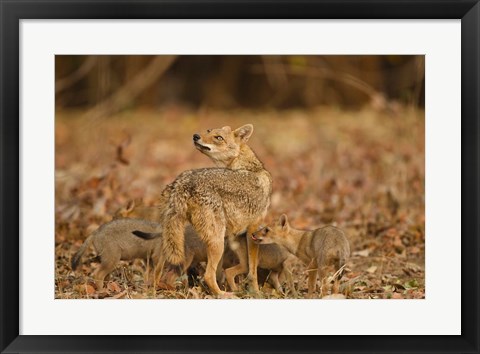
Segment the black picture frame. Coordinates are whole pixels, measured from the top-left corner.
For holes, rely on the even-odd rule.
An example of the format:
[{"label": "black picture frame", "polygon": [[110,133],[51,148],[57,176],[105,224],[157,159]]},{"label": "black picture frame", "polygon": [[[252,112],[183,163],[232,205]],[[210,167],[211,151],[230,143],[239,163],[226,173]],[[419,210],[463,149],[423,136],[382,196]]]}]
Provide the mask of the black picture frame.
[{"label": "black picture frame", "polygon": [[[36,352],[75,353],[118,353],[133,352],[137,353],[156,352],[166,353],[215,352],[289,352],[352,353],[356,352],[383,353],[422,353],[426,352],[479,353],[479,220],[478,209],[479,181],[479,120],[480,6],[477,0],[425,0],[411,1],[389,0],[327,0],[274,1],[262,0],[186,0],[100,1],[0,0],[1,31],[0,52],[1,65],[0,174],[0,237],[1,266],[0,283],[0,348],[2,353],[32,353]],[[461,320],[462,334],[458,336],[309,336],[207,336],[37,336],[19,335],[19,142],[19,20],[24,19],[181,19],[187,19],[363,19],[461,19],[462,68],[461,129],[462,148],[461,167],[462,199]],[[264,323],[264,318],[253,324]]]}]

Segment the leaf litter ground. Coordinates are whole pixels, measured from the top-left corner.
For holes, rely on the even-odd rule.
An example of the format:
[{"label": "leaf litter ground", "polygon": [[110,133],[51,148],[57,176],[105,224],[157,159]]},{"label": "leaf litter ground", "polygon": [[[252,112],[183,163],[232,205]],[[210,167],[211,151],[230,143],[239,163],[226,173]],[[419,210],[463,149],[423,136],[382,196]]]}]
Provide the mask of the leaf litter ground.
[{"label": "leaf litter ground", "polygon": [[[354,112],[323,108],[310,111],[259,112],[245,111],[216,111],[198,115],[180,107],[171,107],[161,111],[133,111],[98,121],[85,118],[74,112],[59,112],[56,117],[55,140],[55,202],[55,294],[56,298],[212,298],[199,275],[191,288],[175,289],[163,282],[155,288],[145,282],[149,265],[140,260],[120,263],[107,280],[106,291],[99,293],[89,275],[98,264],[92,251],[85,255],[83,265],[73,273],[69,261],[87,235],[100,225],[111,220],[115,211],[133,199],[140,198],[147,204],[154,204],[164,186],[184,170],[214,166],[210,160],[194,149],[191,139],[193,133],[226,125],[235,127],[251,122],[255,128],[250,144],[272,175],[274,183],[270,210],[266,222],[274,221],[285,212],[294,228],[311,229],[327,224],[333,224],[345,229],[351,244],[352,254],[339,285],[340,297],[363,299],[425,299],[425,199],[424,112],[405,108],[393,115],[366,109]],[[294,279],[301,299],[307,294],[305,266],[299,262],[294,265]],[[280,295],[268,285],[263,285],[263,297],[272,299],[291,298],[291,294]],[[247,291],[236,294],[239,298],[251,298]]]}]

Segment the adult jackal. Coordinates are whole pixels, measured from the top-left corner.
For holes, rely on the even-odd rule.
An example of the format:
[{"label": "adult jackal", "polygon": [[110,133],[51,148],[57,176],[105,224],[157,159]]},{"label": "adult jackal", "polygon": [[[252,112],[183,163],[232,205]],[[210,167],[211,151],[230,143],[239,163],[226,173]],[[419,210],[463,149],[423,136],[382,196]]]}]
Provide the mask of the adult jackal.
[{"label": "adult jackal", "polygon": [[[177,266],[184,262],[184,230],[186,222],[190,222],[206,245],[208,259],[205,280],[213,293],[219,295],[225,294],[218,286],[215,275],[224,250],[224,237],[239,234],[245,231],[249,234],[257,230],[267,213],[272,189],[272,177],[247,143],[253,132],[253,126],[248,124],[234,130],[227,126],[217,129],[207,130],[205,134],[193,134],[194,147],[214,161],[218,167],[189,170],[182,173],[162,191],[162,199],[165,204],[161,222],[163,226],[163,250],[167,261]],[[249,261],[249,278],[254,289],[258,292],[257,276],[258,246],[247,236]],[[134,232],[138,237],[146,236],[141,232]]]}]

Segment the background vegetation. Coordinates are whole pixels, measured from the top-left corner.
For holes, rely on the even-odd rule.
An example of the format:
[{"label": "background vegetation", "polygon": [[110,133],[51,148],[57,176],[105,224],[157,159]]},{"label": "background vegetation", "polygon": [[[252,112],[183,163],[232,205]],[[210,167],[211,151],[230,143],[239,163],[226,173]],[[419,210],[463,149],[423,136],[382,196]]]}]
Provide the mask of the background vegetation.
[{"label": "background vegetation", "polygon": [[[348,234],[353,253],[340,289],[347,298],[425,298],[424,243],[424,58],[417,56],[66,56],[56,56],[56,236],[56,267],[55,294],[57,298],[111,297],[116,298],[205,298],[210,296],[199,278],[191,289],[174,291],[166,285],[155,288],[144,284],[145,264],[141,261],[120,264],[110,277],[106,293],[98,294],[88,274],[96,267],[92,254],[76,272],[71,271],[69,264],[72,255],[91,231],[111,219],[114,212],[132,199],[142,198],[146,204],[153,204],[165,185],[186,169],[213,166],[208,159],[192,147],[191,135],[209,128],[227,125],[235,127],[251,122],[255,128],[250,144],[272,174],[274,180],[272,202],[267,221],[276,220],[281,213],[287,213],[293,226],[299,228],[315,228],[329,223],[343,228]],[[306,290],[305,267],[299,263],[295,267],[295,278],[299,290]],[[267,298],[284,298],[266,285],[263,289]]]}]

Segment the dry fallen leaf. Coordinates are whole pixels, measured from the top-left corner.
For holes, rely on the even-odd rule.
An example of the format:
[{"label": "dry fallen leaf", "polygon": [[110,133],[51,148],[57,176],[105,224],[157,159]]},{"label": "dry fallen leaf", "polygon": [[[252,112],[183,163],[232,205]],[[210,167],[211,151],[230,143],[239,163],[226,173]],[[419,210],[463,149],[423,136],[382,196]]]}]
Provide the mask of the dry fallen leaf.
[{"label": "dry fallen leaf", "polygon": [[368,257],[370,253],[370,250],[368,249],[363,249],[365,250],[357,251],[352,252],[352,256],[355,256]]},{"label": "dry fallen leaf", "polygon": [[116,293],[121,291],[122,290],[120,286],[117,282],[113,281],[107,284],[107,288],[110,292],[114,292]]},{"label": "dry fallen leaf", "polygon": [[411,254],[418,254],[420,252],[420,248],[416,246],[412,246],[414,247],[410,247],[409,252]]},{"label": "dry fallen leaf", "polygon": [[96,292],[95,288],[91,285],[90,284],[86,284],[85,287],[85,293],[89,295],[91,295],[95,293]]},{"label": "dry fallen leaf", "polygon": [[332,294],[330,295],[329,295],[322,297],[322,299],[331,300],[333,300],[346,299],[345,295],[341,294]]},{"label": "dry fallen leaf", "polygon": [[[125,265],[126,272],[117,271],[110,273],[105,292],[94,292],[93,275],[99,265],[93,246],[83,257],[81,265],[73,273],[70,264],[73,255],[80,247],[86,236],[111,219],[114,213],[131,199],[142,198],[149,207],[157,201],[165,185],[172,182],[179,173],[189,169],[214,166],[191,146],[190,135],[200,129],[213,127],[227,119],[230,126],[239,126],[252,118],[256,129],[251,141],[254,150],[271,173],[274,185],[271,203],[265,223],[275,222],[283,212],[288,215],[293,227],[312,229],[331,223],[343,229],[348,237],[352,254],[347,264],[351,272],[346,272],[339,281],[340,292],[348,298],[425,298],[424,156],[424,127],[423,112],[413,112],[400,121],[367,109],[353,113],[320,109],[316,111],[263,112],[253,115],[241,111],[232,116],[221,110],[210,112],[211,116],[200,123],[187,112],[179,108],[173,113],[166,108],[165,114],[152,114],[147,111],[135,112],[135,119],[112,117],[98,125],[94,132],[84,126],[82,120],[60,114],[55,118],[64,136],[55,141],[56,156],[55,203],[55,298],[199,298],[211,297],[200,275],[193,291],[184,286],[181,278],[173,274],[166,274],[157,287],[145,283],[146,262],[138,260]],[[305,265],[297,260],[292,271],[299,298],[304,298],[308,284]],[[265,284],[263,296],[268,299],[283,298]],[[245,284],[241,283],[239,297],[252,298],[251,294],[244,292]],[[284,140],[297,134],[308,139],[298,139],[285,144]],[[124,140],[126,136],[136,136],[130,145]],[[115,141],[117,156],[108,141]],[[277,140],[281,140],[266,145],[265,139]],[[96,133],[107,138],[93,139]],[[295,297],[288,291],[286,298]],[[335,272],[332,268],[327,279]],[[86,282],[91,282],[87,291]]]}]

